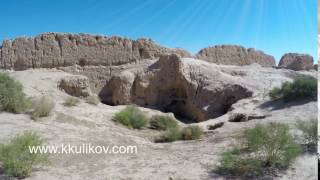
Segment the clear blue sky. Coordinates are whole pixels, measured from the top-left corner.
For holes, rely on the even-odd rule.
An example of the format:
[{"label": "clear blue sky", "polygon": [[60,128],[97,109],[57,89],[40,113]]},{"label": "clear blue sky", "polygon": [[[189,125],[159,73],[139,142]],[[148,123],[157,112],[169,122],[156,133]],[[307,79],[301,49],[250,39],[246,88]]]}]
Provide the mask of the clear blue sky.
[{"label": "clear blue sky", "polygon": [[196,54],[200,49],[210,45],[227,44],[237,44],[262,50],[269,54],[274,55],[278,62],[283,53],[290,52],[309,53],[317,59],[317,0],[90,0],[53,0],[49,1],[39,0],[2,0],[0,9],[1,13],[0,41],[24,35],[33,36],[45,32],[71,32],[76,33],[80,32],[109,35],[119,35],[135,39],[141,37],[150,37],[160,44],[170,47],[182,47]]}]

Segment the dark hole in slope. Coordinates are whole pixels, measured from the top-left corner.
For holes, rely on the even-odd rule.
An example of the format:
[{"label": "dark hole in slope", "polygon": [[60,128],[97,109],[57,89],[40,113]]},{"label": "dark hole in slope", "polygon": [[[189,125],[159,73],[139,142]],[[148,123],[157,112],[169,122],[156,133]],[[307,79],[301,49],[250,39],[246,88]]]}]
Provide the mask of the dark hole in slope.
[{"label": "dark hole in slope", "polygon": [[87,64],[87,63],[86,59],[82,58],[80,60],[79,58],[78,64],[82,67],[86,66]]},{"label": "dark hole in slope", "polygon": [[232,106],[231,108],[232,104],[233,104],[238,101],[236,99],[234,96],[231,96],[229,97],[225,100],[224,104],[222,104],[222,109],[220,113],[222,115],[226,114],[227,113],[231,110]]},{"label": "dark hole in slope", "polygon": [[112,90],[111,92],[108,88],[108,86],[104,86],[100,91],[98,94],[99,98],[101,102],[101,103],[112,106],[118,105],[116,104],[112,101]]},{"label": "dark hole in slope", "polygon": [[141,58],[144,50],[141,48],[139,48],[139,55]]},{"label": "dark hole in slope", "polygon": [[177,119],[184,123],[188,124],[189,123],[196,123],[198,122],[194,115],[193,115],[189,109],[188,104],[188,97],[187,93],[185,89],[181,87],[174,87],[167,90],[160,91],[158,97],[159,97],[158,104],[159,109],[163,111],[164,112],[170,112],[174,114],[176,118]]},{"label": "dark hole in slope", "polygon": [[170,104],[168,106],[164,106],[163,109],[164,112],[172,112],[174,114],[175,118],[179,120],[184,123],[188,124],[193,123],[197,123],[196,119],[188,113],[187,114],[186,99],[184,100],[172,100]]}]

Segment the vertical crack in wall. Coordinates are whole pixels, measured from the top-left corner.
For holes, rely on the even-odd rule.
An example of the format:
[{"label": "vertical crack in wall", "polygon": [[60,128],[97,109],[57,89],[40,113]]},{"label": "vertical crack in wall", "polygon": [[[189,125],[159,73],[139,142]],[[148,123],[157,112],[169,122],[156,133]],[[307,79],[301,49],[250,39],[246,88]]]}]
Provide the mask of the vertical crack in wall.
[{"label": "vertical crack in wall", "polygon": [[35,38],[33,38],[34,44],[34,52],[30,53],[32,54],[31,62],[32,60],[32,68],[35,68],[36,66],[36,61],[35,63],[36,59],[37,50],[38,52],[39,50],[37,42],[37,39]]},{"label": "vertical crack in wall", "polygon": [[59,39],[58,34],[55,34],[55,40],[56,40],[59,47],[59,54],[62,61],[63,59],[63,66],[66,66],[66,60],[67,59],[63,58],[63,51],[61,39]]},{"label": "vertical crack in wall", "polygon": [[0,46],[0,67],[3,68],[4,67],[3,58],[3,53],[2,46]]}]

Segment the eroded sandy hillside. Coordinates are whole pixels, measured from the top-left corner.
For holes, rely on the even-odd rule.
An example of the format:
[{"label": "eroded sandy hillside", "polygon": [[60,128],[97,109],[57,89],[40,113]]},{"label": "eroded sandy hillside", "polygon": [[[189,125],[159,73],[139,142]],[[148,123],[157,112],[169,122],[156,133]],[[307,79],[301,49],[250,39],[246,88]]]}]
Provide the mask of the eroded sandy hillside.
[{"label": "eroded sandy hillside", "polygon": [[[241,67],[216,65],[203,62],[199,62],[204,66],[212,66],[229,75],[235,80],[242,83],[253,92],[252,97],[242,99],[232,105],[231,110],[217,118],[197,123],[207,132],[201,140],[191,141],[179,141],[171,143],[154,143],[154,138],[158,136],[159,132],[147,129],[141,130],[130,130],[123,126],[114,123],[111,119],[114,114],[126,106],[111,106],[100,103],[97,107],[86,103],[83,99],[78,106],[68,108],[62,105],[65,98],[70,96],[58,88],[59,81],[64,77],[72,75],[57,69],[37,69],[9,72],[10,76],[14,77],[23,84],[25,93],[29,96],[49,95],[54,98],[56,104],[53,114],[49,117],[34,121],[27,115],[21,114],[0,113],[0,143],[6,142],[13,136],[26,130],[31,130],[36,132],[46,139],[49,145],[71,144],[78,145],[89,143],[96,145],[137,145],[139,154],[112,155],[108,154],[72,155],[50,155],[51,164],[44,167],[37,168],[28,179],[32,180],[53,179],[161,179],[224,179],[211,171],[217,165],[219,154],[238,142],[240,131],[257,123],[280,122],[292,124],[297,119],[306,120],[317,117],[317,102],[303,102],[284,104],[280,102],[270,102],[267,93],[273,86],[279,86],[282,82],[291,80],[299,74],[308,74],[316,77],[316,72],[297,72],[283,69],[263,68],[256,64]],[[314,155],[304,154],[298,158],[290,168],[272,179],[317,179],[317,161]],[[254,114],[266,117],[262,119],[255,119],[245,122],[228,122],[229,116],[234,113]],[[145,108],[140,108],[149,116],[163,113],[157,110]],[[222,127],[215,130],[208,130],[206,126],[224,122]],[[181,122],[181,126],[186,125]]]}]

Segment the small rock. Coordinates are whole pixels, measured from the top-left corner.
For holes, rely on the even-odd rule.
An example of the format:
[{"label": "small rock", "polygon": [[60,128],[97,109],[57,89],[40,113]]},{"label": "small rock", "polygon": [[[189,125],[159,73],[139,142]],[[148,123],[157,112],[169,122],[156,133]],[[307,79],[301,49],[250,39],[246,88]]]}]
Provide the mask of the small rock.
[{"label": "small rock", "polygon": [[62,79],[59,83],[59,88],[63,90],[70,95],[77,97],[85,97],[90,96],[91,93],[90,88],[89,80],[86,76],[76,75],[71,75],[73,76],[68,76]]}]

